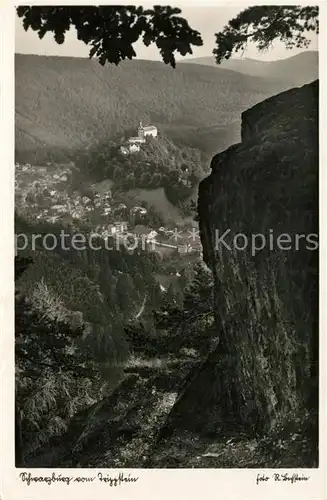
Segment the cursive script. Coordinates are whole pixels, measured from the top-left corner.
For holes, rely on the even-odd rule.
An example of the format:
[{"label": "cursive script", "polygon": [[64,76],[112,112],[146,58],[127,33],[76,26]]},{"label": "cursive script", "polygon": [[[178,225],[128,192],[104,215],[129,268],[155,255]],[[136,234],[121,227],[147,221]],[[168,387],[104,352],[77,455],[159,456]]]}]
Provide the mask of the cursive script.
[{"label": "cursive script", "polygon": [[273,473],[273,478],[275,482],[279,482],[280,481],[285,482],[285,481],[293,483],[307,481],[310,479],[310,476],[306,476],[302,474],[300,475],[297,473],[290,474],[288,473],[281,473],[283,474],[277,473]]},{"label": "cursive script", "polygon": [[50,475],[45,476],[37,475],[34,476],[31,472],[21,472],[19,475],[20,480],[28,486],[29,486],[35,483],[44,483],[50,486],[54,484],[63,483],[68,486],[72,483],[87,483],[97,481],[107,484],[110,487],[114,487],[129,483],[135,483],[140,478],[131,476],[131,474],[126,475],[121,472],[116,476],[111,476],[111,475],[100,472],[95,476],[65,476],[54,472]]},{"label": "cursive script", "polygon": [[275,473],[270,476],[263,473],[262,474],[258,473],[256,477],[256,484],[265,483],[269,482],[271,480],[275,482],[288,482],[293,484],[299,482],[304,482],[309,480],[311,476],[305,476],[304,474],[292,473],[293,474],[287,473]]},{"label": "cursive script", "polygon": [[118,486],[122,484],[123,483],[128,483],[135,482],[140,478],[136,477],[132,477],[131,474],[127,474],[129,475],[125,477],[123,473],[119,473],[118,476],[114,477],[110,476],[109,474],[105,475],[100,472],[97,474],[98,478],[101,482],[109,483],[109,486]]},{"label": "cursive script", "polygon": [[61,474],[57,474],[53,472],[51,476],[34,476],[29,472],[30,473],[24,472],[23,472],[19,474],[19,476],[22,482],[24,482],[29,486],[33,483],[42,482],[40,483],[45,483],[49,485],[60,482],[69,485],[70,483],[73,479],[73,477],[64,476]]}]

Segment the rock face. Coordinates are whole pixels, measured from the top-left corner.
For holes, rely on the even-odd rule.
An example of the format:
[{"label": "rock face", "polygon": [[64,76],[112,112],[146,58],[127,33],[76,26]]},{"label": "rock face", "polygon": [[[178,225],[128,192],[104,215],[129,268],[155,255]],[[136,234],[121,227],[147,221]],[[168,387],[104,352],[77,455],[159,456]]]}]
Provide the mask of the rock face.
[{"label": "rock face", "polygon": [[[218,346],[189,380],[171,415],[171,428],[178,426],[198,431],[217,432],[227,426],[257,433],[296,416],[304,408],[309,409],[317,406],[318,317],[318,223],[318,80],[301,88],[295,88],[266,100],[242,114],[242,141],[214,157],[211,164],[212,172],[199,186],[199,217],[204,260],[213,272],[215,284],[215,310],[217,333],[220,339]],[[220,239],[227,230],[224,241]]]}]

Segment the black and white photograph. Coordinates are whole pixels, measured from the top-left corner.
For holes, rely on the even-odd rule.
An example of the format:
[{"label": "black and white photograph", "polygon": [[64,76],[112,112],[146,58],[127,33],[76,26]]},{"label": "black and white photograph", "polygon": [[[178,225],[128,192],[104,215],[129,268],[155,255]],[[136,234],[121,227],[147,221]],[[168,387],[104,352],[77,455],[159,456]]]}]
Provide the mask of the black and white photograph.
[{"label": "black and white photograph", "polygon": [[[312,469],[319,469],[319,329],[319,7],[314,5],[178,4],[168,5],[15,5],[15,104],[14,257],[15,467],[23,470],[44,469],[260,469],[255,482],[265,481],[265,469],[287,469],[273,481],[306,483]],[[134,482],[132,471],[118,480]]]}]

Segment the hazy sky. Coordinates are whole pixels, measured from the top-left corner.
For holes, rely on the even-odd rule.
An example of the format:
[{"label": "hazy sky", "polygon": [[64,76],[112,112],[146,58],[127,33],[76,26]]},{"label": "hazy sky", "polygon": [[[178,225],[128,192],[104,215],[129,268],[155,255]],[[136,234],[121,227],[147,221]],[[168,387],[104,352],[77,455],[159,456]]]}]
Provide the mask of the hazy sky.
[{"label": "hazy sky", "polygon": [[[194,48],[192,57],[211,56],[215,43],[215,39],[214,34],[222,29],[229,20],[245,8],[244,4],[239,7],[231,6],[233,7],[185,7],[181,6],[182,14],[188,21],[191,27],[197,30],[201,33],[203,41],[203,46]],[[69,31],[66,35],[66,39],[63,45],[58,45],[54,40],[52,34],[47,34],[41,41],[35,32],[31,30],[25,32],[22,26],[22,20],[16,17],[16,25],[15,42],[16,44],[15,51],[19,53],[28,53],[33,54],[87,57],[90,49],[82,42],[77,39],[75,30]],[[291,56],[302,51],[297,49],[290,50],[286,50],[283,44],[276,42],[273,48],[265,53],[258,53],[254,47],[250,45],[244,56],[247,57],[266,60],[273,60]],[[156,46],[153,44],[149,47],[145,47],[140,41],[135,46],[135,50],[138,58],[147,59],[160,60],[160,55]],[[309,50],[317,50],[317,35],[311,34],[311,42]]]}]

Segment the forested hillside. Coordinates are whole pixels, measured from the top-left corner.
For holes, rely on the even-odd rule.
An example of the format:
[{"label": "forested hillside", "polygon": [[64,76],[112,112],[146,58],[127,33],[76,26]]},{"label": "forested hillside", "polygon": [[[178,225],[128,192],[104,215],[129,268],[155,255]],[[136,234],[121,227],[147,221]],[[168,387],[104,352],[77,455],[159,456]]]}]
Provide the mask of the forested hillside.
[{"label": "forested hillside", "polygon": [[[137,128],[140,119],[155,125],[169,137],[177,142],[211,152],[220,150],[235,141],[237,130],[232,124],[239,121],[240,113],[252,105],[289,86],[277,80],[253,77],[225,69],[181,64],[174,70],[159,62],[139,60],[121,64],[117,67],[112,66],[102,67],[98,62],[85,59],[52,57],[17,54],[15,59],[16,111],[16,156],[19,161],[41,162],[48,158],[62,159],[75,153],[76,149],[92,145],[95,140],[105,140],[118,133]],[[213,128],[215,140],[210,132]]]},{"label": "forested hillside", "polygon": [[76,412],[95,403],[104,396],[110,394],[124,376],[123,369],[134,351],[133,345],[138,339],[129,339],[125,331],[130,324],[139,325],[140,335],[152,335],[155,331],[156,313],[165,304],[177,305],[176,298],[189,279],[185,273],[179,274],[180,288],[177,282],[163,295],[155,274],[164,272],[156,254],[139,249],[130,253],[121,245],[118,249],[113,240],[106,243],[101,237],[94,244],[99,243],[102,249],[97,251],[87,247],[83,250],[77,250],[70,244],[74,233],[66,228],[68,251],[60,244],[60,233],[64,228],[60,224],[36,223],[27,222],[20,216],[16,216],[15,225],[16,234],[24,233],[31,243],[32,235],[52,234],[57,237],[57,247],[48,252],[40,243],[33,251],[30,243],[28,250],[19,250],[16,260],[16,293],[15,310],[16,332],[16,376],[17,404],[22,424],[21,439],[24,443],[22,453],[28,454],[65,431],[69,421]]},{"label": "forested hillside", "polygon": [[76,157],[75,163],[85,183],[91,181],[100,181],[109,178],[114,181],[116,190],[120,189],[124,191],[135,188],[154,189],[163,187],[168,200],[174,204],[181,202],[190,196],[207,171],[203,168],[206,158],[198,149],[187,147],[179,147],[162,135],[160,138],[148,138],[138,153],[126,156],[122,155],[119,148],[119,138],[111,141],[98,141],[91,147],[86,150],[81,150]]}]

